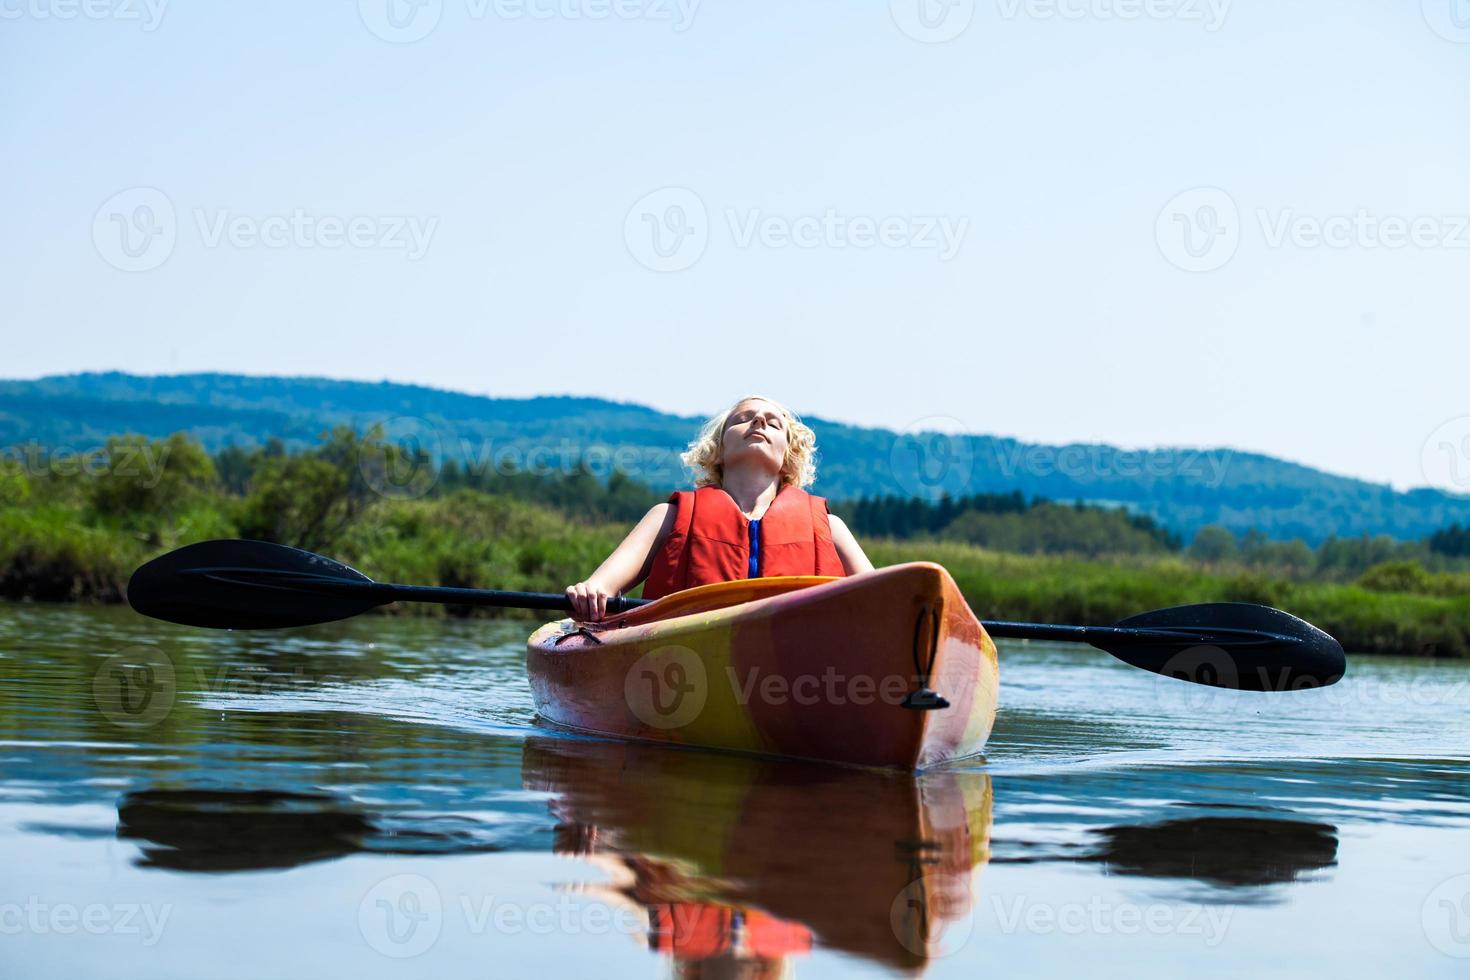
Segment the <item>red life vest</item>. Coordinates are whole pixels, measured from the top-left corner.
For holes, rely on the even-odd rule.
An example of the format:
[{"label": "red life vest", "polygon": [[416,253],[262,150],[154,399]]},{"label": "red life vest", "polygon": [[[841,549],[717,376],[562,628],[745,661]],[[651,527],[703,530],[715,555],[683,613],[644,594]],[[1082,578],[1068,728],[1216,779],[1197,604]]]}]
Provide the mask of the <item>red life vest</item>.
[{"label": "red life vest", "polygon": [[[669,499],[676,509],[675,523],[653,562],[643,590],[643,597],[651,599],[700,585],[748,578],[749,564],[749,522],[726,490],[705,486],[695,491],[676,491]],[[833,543],[826,500],[790,485],[780,489],[760,521],[760,567],[762,577],[793,575],[845,576],[845,570]]]},{"label": "red life vest", "polygon": [[775,958],[811,951],[812,933],[800,923],[780,919],[754,909],[739,910],[721,905],[690,903],[658,904],[649,908],[651,928],[650,947],[680,959],[704,959],[732,952],[742,958]]}]

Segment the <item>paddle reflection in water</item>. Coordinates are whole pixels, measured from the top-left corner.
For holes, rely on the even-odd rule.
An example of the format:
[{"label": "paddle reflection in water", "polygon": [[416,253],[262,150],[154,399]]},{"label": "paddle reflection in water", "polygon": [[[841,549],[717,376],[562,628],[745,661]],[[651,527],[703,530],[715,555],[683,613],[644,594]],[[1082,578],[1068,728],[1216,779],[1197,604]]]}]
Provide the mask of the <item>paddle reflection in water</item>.
[{"label": "paddle reflection in water", "polygon": [[647,919],[649,947],[672,956],[679,975],[768,976],[816,943],[898,969],[915,970],[946,950],[945,931],[968,931],[977,872],[989,857],[991,778],[976,772],[931,772],[919,776],[698,752],[659,746],[535,737],[526,742],[522,768],[525,788],[555,794],[551,809],[558,822],[554,848],[601,866],[612,879],[606,885],[580,886],[608,902],[633,903]]},{"label": "paddle reflection in water", "polygon": [[[1320,823],[1256,817],[1211,817],[1169,821],[1155,825],[1109,827],[1096,832],[1102,841],[1091,859],[1103,863],[1110,873],[1156,877],[1190,878],[1224,889],[1252,888],[1296,881],[1309,873],[1335,866],[1338,842],[1335,827]],[[1230,901],[1241,902],[1241,896],[1231,894]]]},{"label": "paddle reflection in water", "polygon": [[[1206,809],[1210,815],[1092,828],[1082,840],[1032,844],[1020,839],[996,842],[993,864],[1071,863],[1097,864],[1110,876],[1183,880],[1199,886],[1187,896],[1194,902],[1265,906],[1286,900],[1278,886],[1317,879],[1320,873],[1337,866],[1338,829],[1330,823],[1301,820],[1257,808],[1178,803],[1173,806]],[[1216,815],[1219,810],[1242,810],[1242,815]]]},{"label": "paddle reflection in water", "polygon": [[141,841],[140,866],[185,871],[214,872],[279,869],[330,859],[358,851],[373,828],[368,817],[345,802],[324,794],[287,793],[267,791],[157,790],[128,793],[119,802],[118,837]]},{"label": "paddle reflection in water", "polygon": [[381,814],[329,793],[282,792],[265,790],[151,789],[125,794],[118,802],[118,838],[141,842],[138,866],[188,872],[227,872],[285,869],[362,852],[402,855],[466,854],[507,849],[483,824],[445,814],[426,817]]}]

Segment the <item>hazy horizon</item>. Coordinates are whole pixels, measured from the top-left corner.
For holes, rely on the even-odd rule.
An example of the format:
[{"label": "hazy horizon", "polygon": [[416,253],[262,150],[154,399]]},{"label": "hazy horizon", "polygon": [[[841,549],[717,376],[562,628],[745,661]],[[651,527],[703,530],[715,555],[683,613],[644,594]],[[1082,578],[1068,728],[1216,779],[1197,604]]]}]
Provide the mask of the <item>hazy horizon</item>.
[{"label": "hazy horizon", "polygon": [[[416,382],[402,382],[384,378],[363,379],[334,377],[312,374],[254,374],[236,371],[209,371],[205,370],[142,375],[131,372],[116,372],[141,377],[178,377],[205,374],[312,381],[347,382],[370,384],[384,383],[410,385],[475,397],[527,400],[544,397],[590,398],[651,408],[664,413],[694,420],[702,420],[725,406],[706,412],[683,413],[667,411],[634,398],[619,398],[594,393],[569,391],[507,396],[464,391]],[[1144,445],[1103,440],[1091,443],[1070,443],[1107,445],[1129,451],[1182,449],[1197,450],[1204,453],[1221,452],[1269,456],[1285,463],[1306,466],[1329,475],[1361,480],[1380,485],[1388,484],[1352,474],[1323,469],[1288,457],[1280,457],[1249,446],[1177,443]],[[799,412],[805,419],[861,428],[905,431],[895,425],[860,422],[816,411]],[[1064,442],[1048,443],[1025,439],[1012,433],[945,429],[934,429],[948,433],[1011,439],[1024,443],[1059,446],[1069,445]],[[69,372],[29,377],[16,377],[0,374],[0,381],[36,381],[90,374],[113,373],[105,370]],[[1393,488],[1399,491],[1425,488],[1427,484]]]}]

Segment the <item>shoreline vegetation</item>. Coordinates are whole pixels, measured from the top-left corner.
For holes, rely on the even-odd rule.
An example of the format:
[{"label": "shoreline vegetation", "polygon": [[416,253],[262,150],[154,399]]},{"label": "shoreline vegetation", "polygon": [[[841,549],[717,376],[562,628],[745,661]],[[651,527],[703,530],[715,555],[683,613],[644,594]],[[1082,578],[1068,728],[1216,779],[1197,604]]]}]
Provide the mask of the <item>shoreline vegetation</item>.
[{"label": "shoreline vegetation", "polygon": [[[231,446],[212,456],[182,433],[160,441],[127,435],[69,466],[57,461],[40,471],[10,459],[0,461],[0,599],[121,603],[131,570],[156,555],[195,541],[233,536],[269,540],[327,554],[383,582],[557,592],[591,572],[660,494],[618,473],[603,481],[584,469],[553,475],[492,471],[470,473],[382,441],[379,434],[342,427],[325,434],[317,449],[293,453],[277,442],[250,451]],[[945,565],[980,618],[1103,625],[1149,609],[1198,602],[1259,602],[1287,610],[1334,634],[1351,653],[1470,657],[1470,529],[1452,525],[1419,542],[1366,537],[1328,540],[1316,548],[1207,526],[1187,544],[1151,520],[1113,508],[1023,498],[1019,493],[942,499],[934,503],[891,497],[832,502],[832,509],[850,524],[877,566],[924,559]],[[393,614],[468,615],[469,609],[418,604],[386,607]],[[537,619],[536,611],[477,609],[475,615]]]}]

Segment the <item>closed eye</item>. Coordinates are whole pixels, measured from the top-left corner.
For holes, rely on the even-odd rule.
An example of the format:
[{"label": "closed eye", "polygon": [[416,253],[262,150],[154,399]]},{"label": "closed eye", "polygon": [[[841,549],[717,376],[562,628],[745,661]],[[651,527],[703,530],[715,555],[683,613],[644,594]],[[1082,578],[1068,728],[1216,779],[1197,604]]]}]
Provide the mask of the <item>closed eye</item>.
[{"label": "closed eye", "polygon": [[[737,424],[741,424],[753,420],[756,416],[756,412],[746,411],[732,416],[728,424],[732,425]],[[774,414],[768,414],[764,416],[767,425],[776,428],[781,428],[783,424],[781,416]]]}]

